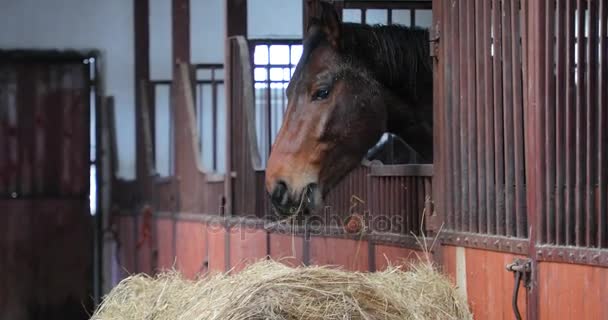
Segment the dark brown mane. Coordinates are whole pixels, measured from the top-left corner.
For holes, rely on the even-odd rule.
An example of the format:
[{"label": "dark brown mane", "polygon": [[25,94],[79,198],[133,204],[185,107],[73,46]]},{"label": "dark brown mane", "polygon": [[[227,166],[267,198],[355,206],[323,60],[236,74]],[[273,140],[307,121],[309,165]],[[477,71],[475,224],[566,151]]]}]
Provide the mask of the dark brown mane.
[{"label": "dark brown mane", "polygon": [[[387,26],[373,26],[350,23],[343,23],[341,33],[340,52],[344,60],[359,67],[363,67],[373,75],[376,80],[389,89],[409,104],[417,104],[426,99],[421,93],[428,93],[427,87],[432,86],[432,63],[429,55],[428,36],[428,31],[424,29],[407,27],[395,25]],[[294,74],[293,80],[299,79],[302,66],[306,64],[311,52],[324,41],[324,33],[319,30],[312,29],[304,41],[303,54]]]}]

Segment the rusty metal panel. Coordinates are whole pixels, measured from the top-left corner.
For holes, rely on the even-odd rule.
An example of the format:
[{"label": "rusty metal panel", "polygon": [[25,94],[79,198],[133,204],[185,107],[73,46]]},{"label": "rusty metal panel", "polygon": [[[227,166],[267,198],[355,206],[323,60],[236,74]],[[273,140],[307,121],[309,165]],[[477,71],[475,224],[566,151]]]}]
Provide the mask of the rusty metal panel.
[{"label": "rusty metal panel", "polygon": [[207,225],[208,257],[208,267],[210,272],[225,272],[228,267],[226,263],[227,257],[227,240],[226,242],[227,233],[225,228],[223,225],[212,223]]},{"label": "rusty metal panel", "polygon": [[529,161],[540,161],[542,172],[539,182],[543,192],[539,194],[539,243],[594,248],[605,248],[608,244],[605,234],[605,224],[598,223],[606,219],[605,203],[607,197],[605,175],[607,164],[604,158],[606,141],[605,122],[605,106],[601,104],[605,92],[599,89],[603,78],[600,61],[608,59],[608,51],[601,51],[604,38],[600,38],[600,32],[607,33],[599,25],[603,23],[600,16],[605,15],[606,8],[600,8],[602,1],[572,1],[550,2],[544,7],[539,8],[545,21],[541,25],[539,37],[543,41],[537,45],[545,62],[538,67],[540,75],[537,92],[532,93],[542,97],[538,106],[542,121],[529,123],[542,129],[536,139],[544,151]]},{"label": "rusty metal panel", "polygon": [[445,202],[437,205],[446,209],[446,229],[455,231],[474,232],[523,238],[527,237],[526,190],[524,152],[524,55],[525,29],[521,22],[523,13],[518,3],[497,0],[489,2],[452,0],[442,8],[441,20],[446,26],[442,39],[444,49],[443,81],[439,81],[443,86],[444,104],[438,105],[446,120],[436,129],[445,134],[448,142],[439,147],[447,155],[443,158],[446,163],[438,166],[438,181],[446,181],[445,197],[433,200]]}]

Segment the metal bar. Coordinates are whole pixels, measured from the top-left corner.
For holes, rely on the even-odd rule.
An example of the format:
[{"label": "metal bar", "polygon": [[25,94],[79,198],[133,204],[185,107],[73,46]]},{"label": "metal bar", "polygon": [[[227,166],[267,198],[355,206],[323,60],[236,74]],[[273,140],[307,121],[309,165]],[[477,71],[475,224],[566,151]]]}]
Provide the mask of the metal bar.
[{"label": "metal bar", "polygon": [[403,1],[393,0],[391,1],[343,1],[343,8],[348,9],[412,9],[431,9],[433,4],[429,1]]},{"label": "metal bar", "polygon": [[514,110],[512,72],[512,45],[513,41],[511,31],[511,10],[510,5],[506,2],[502,2],[502,30],[502,46],[503,64],[502,68],[503,82],[503,114],[504,128],[503,137],[504,149],[505,189],[505,216],[506,234],[512,237],[515,233],[514,189],[514,153],[513,112]]},{"label": "metal bar", "polygon": [[527,229],[526,208],[525,179],[524,143],[523,129],[524,131],[523,114],[523,93],[522,52],[522,47],[521,43],[525,40],[522,34],[520,22],[521,14],[520,6],[518,1],[511,1],[511,25],[513,38],[512,45],[513,69],[512,74],[514,98],[513,110],[514,150],[515,200],[515,216],[516,230],[515,235],[519,237],[527,237]]},{"label": "metal bar", "polygon": [[504,191],[505,187],[504,166],[504,155],[503,138],[504,134],[503,111],[503,78],[502,73],[503,69],[502,64],[502,46],[501,1],[497,0],[493,0],[493,45],[493,60],[494,108],[494,147],[496,198],[496,215],[497,235],[506,235],[505,206],[505,196]]},{"label": "metal bar", "polygon": [[595,166],[594,156],[598,153],[597,147],[596,122],[598,107],[596,107],[597,98],[598,62],[597,56],[598,34],[598,23],[597,0],[588,0],[587,5],[589,18],[586,24],[588,28],[587,53],[586,94],[587,115],[586,122],[586,186],[585,190],[586,196],[585,210],[586,212],[586,235],[585,242],[587,247],[592,247],[597,244],[596,229],[597,219],[595,210],[596,200],[595,196],[598,171]]},{"label": "metal bar", "polygon": [[468,37],[467,42],[467,52],[466,56],[467,62],[467,75],[468,85],[467,90],[468,102],[468,150],[467,154],[468,170],[469,213],[468,222],[468,230],[471,232],[478,232],[478,199],[477,179],[478,181],[477,158],[478,153],[477,148],[477,116],[476,85],[477,80],[476,75],[476,45],[475,18],[476,9],[474,1],[466,1],[467,5],[467,33]]},{"label": "metal bar", "polygon": [[487,220],[488,212],[487,207],[486,190],[487,186],[486,181],[486,166],[484,148],[485,138],[484,140],[485,126],[485,110],[487,106],[484,105],[486,87],[483,81],[485,68],[484,61],[484,29],[483,31],[484,22],[482,0],[475,0],[475,14],[474,19],[477,24],[474,28],[475,32],[475,82],[477,83],[476,92],[476,121],[477,126],[475,146],[477,147],[476,154],[476,160],[478,167],[476,179],[478,183],[478,187],[476,191],[479,198],[476,225],[474,230],[483,233],[487,233]]},{"label": "metal bar", "polygon": [[576,146],[575,135],[575,115],[574,92],[575,88],[574,75],[575,66],[574,59],[575,38],[574,31],[575,14],[574,0],[567,0],[566,5],[566,42],[566,84],[566,105],[565,118],[566,134],[565,155],[566,159],[565,164],[566,168],[565,187],[565,244],[569,245],[574,244],[574,223],[575,219],[574,202],[574,194],[575,190],[574,186],[575,178],[575,150]]},{"label": "metal bar", "polygon": [[460,142],[460,155],[461,185],[461,223],[458,230],[469,231],[469,223],[468,219],[470,212],[468,182],[469,178],[468,163],[468,156],[469,152],[467,135],[469,107],[468,102],[468,64],[467,57],[468,53],[467,46],[467,23],[466,25],[467,10],[466,1],[459,1],[459,39],[460,43],[459,50],[459,72],[460,96],[460,110],[459,114],[460,130],[459,134]]},{"label": "metal bar", "polygon": [[484,104],[486,109],[485,120],[485,144],[483,149],[485,156],[485,176],[487,180],[487,184],[485,189],[487,201],[486,212],[482,214],[486,219],[486,232],[490,234],[496,234],[496,217],[494,213],[495,209],[495,195],[494,154],[494,117],[493,78],[492,57],[491,53],[492,43],[492,11],[491,2],[487,1],[483,1],[483,61],[484,71],[482,84],[482,88],[485,88],[484,97]]},{"label": "metal bar", "polygon": [[608,145],[608,119],[607,115],[608,93],[605,89],[608,85],[608,22],[608,1],[600,1],[599,11],[600,15],[599,49],[600,55],[599,59],[601,69],[599,73],[598,86],[599,90],[598,105],[598,142],[599,148],[597,158],[599,179],[598,184],[598,195],[599,199],[598,204],[598,230],[597,239],[598,247],[604,248],[608,247],[608,228],[607,223],[608,215],[607,202],[608,198],[607,185],[607,169],[606,149]]},{"label": "metal bar", "polygon": [[211,83],[212,95],[212,167],[213,171],[217,171],[218,166],[217,162],[218,158],[218,123],[217,125],[218,120],[217,99],[217,85],[215,82],[215,70],[213,67],[211,70],[211,77],[212,85]]},{"label": "metal bar", "polygon": [[579,264],[604,267],[608,267],[608,250],[595,248],[584,248],[569,246],[563,246],[544,245],[536,247],[539,255],[538,260],[546,262],[555,262]]},{"label": "metal bar", "polygon": [[443,199],[443,206],[446,228],[450,230],[454,230],[454,205],[455,201],[454,192],[454,177],[456,176],[453,164],[453,149],[454,151],[452,128],[456,125],[447,125],[448,123],[455,124],[452,120],[453,114],[452,107],[453,95],[452,66],[454,42],[453,38],[453,16],[451,10],[452,1],[445,1],[441,1],[442,7],[441,17],[443,25],[443,39],[441,43],[443,55],[442,70],[444,70],[443,79],[443,90],[442,94],[443,98],[442,113],[443,117],[441,125],[437,130],[441,130],[443,141],[441,146],[442,152],[443,171],[442,173],[444,181],[443,194],[441,195]]},{"label": "metal bar", "polygon": [[545,187],[547,212],[542,212],[541,217],[546,225],[545,229],[546,233],[541,236],[541,241],[545,243],[554,243],[555,219],[555,163],[556,159],[555,146],[555,97],[556,93],[555,86],[554,65],[555,49],[554,44],[555,22],[555,1],[548,1],[547,6],[547,14],[545,17],[546,28],[544,60],[545,65],[544,70],[545,74],[543,75],[546,86],[544,117],[545,128],[543,141],[544,143],[545,162],[543,168],[546,181],[546,189]]},{"label": "metal bar", "polygon": [[452,91],[451,96],[451,115],[450,122],[455,125],[450,126],[453,131],[451,134],[453,151],[452,149],[451,159],[453,176],[453,187],[452,191],[453,197],[454,214],[453,230],[460,230],[462,218],[462,195],[461,189],[462,181],[461,177],[460,138],[460,128],[463,124],[458,120],[461,113],[459,100],[460,92],[460,84],[459,77],[460,71],[459,58],[460,54],[459,27],[459,14],[456,0],[452,0],[450,15],[450,19],[452,23],[451,32],[452,44],[448,47],[452,48],[451,63],[452,67],[451,80],[450,78]]},{"label": "metal bar", "polygon": [[[555,214],[555,244],[564,244],[565,229],[564,226],[565,212],[565,196],[564,192],[565,174],[565,135],[565,119],[566,99],[561,98],[555,100],[556,126],[556,141],[555,145],[556,169]],[[566,52],[565,9],[565,2],[558,0],[556,10],[556,86],[556,92],[560,92],[562,96],[567,94],[566,85]]]},{"label": "metal bar", "polygon": [[576,25],[577,25],[576,40],[577,46],[576,51],[577,53],[576,70],[576,163],[575,214],[575,244],[578,246],[584,246],[585,234],[585,214],[584,210],[585,200],[585,194],[584,192],[586,181],[585,171],[586,173],[585,162],[586,146],[584,133],[586,124],[585,121],[586,117],[585,92],[585,77],[584,77],[586,61],[585,56],[585,47],[584,43],[585,35],[585,0],[577,0]]}]

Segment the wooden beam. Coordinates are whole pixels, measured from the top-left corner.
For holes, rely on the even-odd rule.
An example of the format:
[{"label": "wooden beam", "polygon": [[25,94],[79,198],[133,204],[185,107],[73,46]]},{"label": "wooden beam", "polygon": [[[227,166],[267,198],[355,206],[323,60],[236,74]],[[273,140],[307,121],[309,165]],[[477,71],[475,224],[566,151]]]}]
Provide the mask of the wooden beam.
[{"label": "wooden beam", "polygon": [[225,0],[226,8],[226,33],[227,37],[235,36],[240,35],[247,37],[248,28],[247,27],[248,20],[247,19],[247,0]]},{"label": "wooden beam", "polygon": [[140,116],[143,105],[141,87],[141,82],[149,80],[149,66],[150,62],[149,49],[149,0],[134,0],[134,68],[135,80],[134,84],[135,100],[135,113],[136,143],[136,176],[138,180],[142,179],[146,174],[143,144],[138,142],[143,141],[143,128]]},{"label": "wooden beam", "polygon": [[174,71],[178,66],[178,62],[190,63],[190,9],[189,0],[172,0],[172,50]]}]

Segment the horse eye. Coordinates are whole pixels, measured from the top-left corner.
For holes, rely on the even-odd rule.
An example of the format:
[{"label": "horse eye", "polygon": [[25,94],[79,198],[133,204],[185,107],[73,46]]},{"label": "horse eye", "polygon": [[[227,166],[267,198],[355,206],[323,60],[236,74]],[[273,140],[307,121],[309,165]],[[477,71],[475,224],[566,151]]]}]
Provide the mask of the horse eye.
[{"label": "horse eye", "polygon": [[329,95],[329,90],[327,89],[318,89],[313,96],[313,99],[316,100],[321,100],[326,99]]}]

